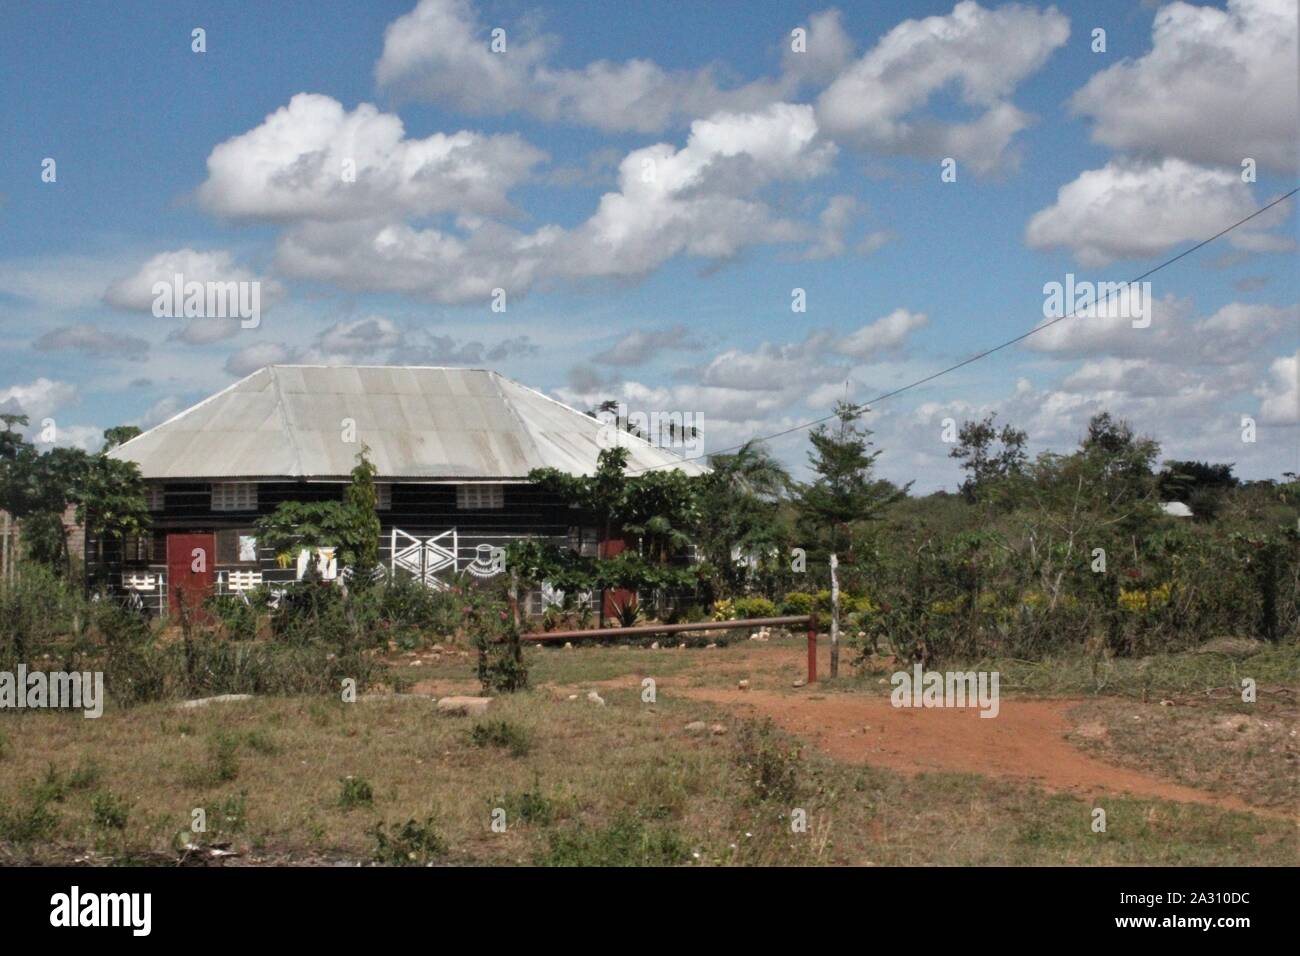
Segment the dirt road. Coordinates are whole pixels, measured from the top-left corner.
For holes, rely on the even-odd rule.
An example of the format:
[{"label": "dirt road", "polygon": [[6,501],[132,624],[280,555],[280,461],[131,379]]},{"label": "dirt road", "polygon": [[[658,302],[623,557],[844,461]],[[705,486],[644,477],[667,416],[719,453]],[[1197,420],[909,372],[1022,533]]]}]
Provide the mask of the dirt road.
[{"label": "dirt road", "polygon": [[1090,797],[1118,794],[1206,804],[1222,808],[1285,816],[1254,807],[1230,795],[1209,793],[1132,769],[1115,766],[1089,756],[1070,744],[1065,737],[1075,728],[1067,715],[1076,700],[1003,700],[998,718],[979,718],[977,710],[893,708],[887,698],[841,694],[795,694],[679,687],[676,692],[750,714],[771,717],[778,725],[838,760],[894,769],[911,774],[938,771],[964,772],[1033,782],[1050,791],[1062,791]]}]

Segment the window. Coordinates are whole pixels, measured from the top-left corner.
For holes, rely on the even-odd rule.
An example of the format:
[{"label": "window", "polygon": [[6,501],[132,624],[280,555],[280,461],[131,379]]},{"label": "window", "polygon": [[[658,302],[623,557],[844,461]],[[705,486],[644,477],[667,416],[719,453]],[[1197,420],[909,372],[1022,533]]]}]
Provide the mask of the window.
[{"label": "window", "polygon": [[503,485],[497,484],[463,484],[457,486],[457,510],[502,509],[504,504]]},{"label": "window", "polygon": [[599,534],[595,527],[583,527],[571,526],[568,531],[568,548],[584,557],[598,557]]},{"label": "window", "polygon": [[257,485],[249,482],[238,482],[236,483],[214,483],[211,488],[211,506],[213,511],[256,511],[258,503]]},{"label": "window", "polygon": [[125,538],[123,544],[123,559],[128,562],[150,562],[152,554],[152,535],[133,535]]},{"label": "window", "polygon": [[156,512],[165,510],[165,498],[164,487],[159,484],[150,484],[145,486],[145,496],[148,510],[152,512]]},{"label": "window", "polygon": [[252,529],[223,529],[216,532],[217,550],[217,563],[222,565],[241,564],[256,564],[258,560],[256,539]]}]

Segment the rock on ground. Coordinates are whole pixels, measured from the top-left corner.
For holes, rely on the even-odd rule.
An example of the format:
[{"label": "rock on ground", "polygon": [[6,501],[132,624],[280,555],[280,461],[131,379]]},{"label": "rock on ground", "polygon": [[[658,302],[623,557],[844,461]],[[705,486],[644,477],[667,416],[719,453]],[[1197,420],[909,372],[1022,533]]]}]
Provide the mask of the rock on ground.
[{"label": "rock on ground", "polygon": [[436,706],[438,710],[442,712],[477,716],[486,713],[493,699],[486,697],[458,696],[448,696],[438,700]]}]

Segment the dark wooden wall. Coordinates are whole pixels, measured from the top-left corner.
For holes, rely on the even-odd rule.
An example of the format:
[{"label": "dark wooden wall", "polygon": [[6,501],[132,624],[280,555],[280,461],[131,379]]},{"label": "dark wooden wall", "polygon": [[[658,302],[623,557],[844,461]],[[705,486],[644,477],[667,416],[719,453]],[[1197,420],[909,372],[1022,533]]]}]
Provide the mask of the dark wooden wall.
[{"label": "dark wooden wall", "polygon": [[[422,539],[455,529],[462,563],[469,561],[480,543],[500,548],[516,538],[535,537],[578,546],[578,533],[590,540],[595,531],[593,519],[532,484],[505,484],[502,509],[459,510],[455,486],[396,482],[392,484],[391,508],[378,511],[381,523],[380,560],[387,570],[391,565],[393,528]],[[341,500],[346,484],[294,481],[258,483],[257,510],[243,512],[213,511],[208,482],[165,482],[164,509],[153,513],[152,534],[141,545],[91,540],[86,541],[86,564],[93,586],[103,582],[115,593],[127,593],[121,584],[123,573],[166,572],[166,538],[169,533],[217,533],[224,530],[254,533],[254,523],[285,501],[316,502]],[[296,565],[281,569],[271,549],[259,547],[257,563],[215,561],[216,572],[261,570],[263,582],[274,584],[296,580]],[[148,609],[161,613],[167,601],[162,587],[136,593]]]}]

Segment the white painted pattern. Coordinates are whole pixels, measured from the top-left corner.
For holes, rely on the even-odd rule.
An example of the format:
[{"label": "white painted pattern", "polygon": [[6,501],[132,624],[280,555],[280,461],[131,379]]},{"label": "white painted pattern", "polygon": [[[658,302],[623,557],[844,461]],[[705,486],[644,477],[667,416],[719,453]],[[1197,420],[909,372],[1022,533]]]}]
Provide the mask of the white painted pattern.
[{"label": "white painted pattern", "polygon": [[438,572],[450,569],[454,573],[457,569],[456,556],[458,548],[458,535],[456,529],[421,538],[395,528],[391,531],[391,548],[390,569],[395,572],[399,568],[410,573],[428,587],[444,591],[449,586],[437,577]]}]

